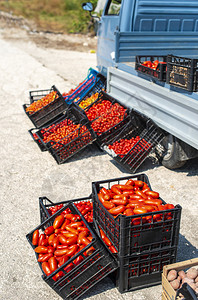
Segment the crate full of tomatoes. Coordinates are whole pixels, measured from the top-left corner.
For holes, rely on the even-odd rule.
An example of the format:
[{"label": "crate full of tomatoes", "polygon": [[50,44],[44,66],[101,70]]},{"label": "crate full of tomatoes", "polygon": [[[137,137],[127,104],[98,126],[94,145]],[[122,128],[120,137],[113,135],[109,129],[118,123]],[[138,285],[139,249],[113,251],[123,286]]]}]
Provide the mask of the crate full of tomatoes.
[{"label": "crate full of tomatoes", "polygon": [[59,165],[67,160],[72,156],[77,153],[95,140],[95,135],[87,120],[79,111],[77,111],[75,107],[70,107],[65,114],[51,123],[47,126],[40,129],[34,131],[34,135],[33,137],[38,143],[38,139],[42,143],[44,147],[48,150],[57,162]]},{"label": "crate full of tomatoes", "polygon": [[118,134],[114,136],[100,147],[105,151],[117,162],[129,172],[134,173],[151,153],[153,152],[157,145],[161,142],[164,137],[163,131],[152,121],[135,112],[136,111],[131,111],[129,120]]},{"label": "crate full of tomatoes", "polygon": [[167,61],[167,57],[165,56],[136,56],[135,69],[136,70],[141,73],[147,75],[148,75],[152,78],[157,79],[160,81],[166,81]]},{"label": "crate full of tomatoes", "polygon": [[105,247],[100,239],[94,232],[76,207],[70,202],[37,227],[26,236],[35,253],[37,261],[43,273],[42,277],[46,283],[64,299],[77,299],[97,283],[117,268],[117,264],[114,258],[108,250]]},{"label": "crate full of tomatoes", "polygon": [[85,116],[88,120],[96,136],[96,141],[99,146],[117,134],[128,121],[129,113],[129,109],[112,97],[103,91],[101,91],[98,96],[97,100],[87,107],[83,109],[79,107],[79,109]]},{"label": "crate full of tomatoes", "polygon": [[126,177],[100,181],[92,183],[92,192],[94,199],[94,219],[97,224],[104,232],[118,252],[120,257],[135,255],[142,253],[161,249],[165,249],[169,247],[177,247],[178,243],[181,214],[181,209],[180,205],[175,205],[168,203],[161,199],[158,192],[152,190],[148,178],[145,174],[139,174]]},{"label": "crate full of tomatoes", "polygon": [[68,106],[59,90],[54,86],[52,86],[51,89],[47,90],[43,90],[31,91],[30,94],[30,104],[24,104],[23,107],[25,111],[26,114],[32,122],[36,128],[39,128],[45,125],[55,118],[63,113],[68,107]]}]

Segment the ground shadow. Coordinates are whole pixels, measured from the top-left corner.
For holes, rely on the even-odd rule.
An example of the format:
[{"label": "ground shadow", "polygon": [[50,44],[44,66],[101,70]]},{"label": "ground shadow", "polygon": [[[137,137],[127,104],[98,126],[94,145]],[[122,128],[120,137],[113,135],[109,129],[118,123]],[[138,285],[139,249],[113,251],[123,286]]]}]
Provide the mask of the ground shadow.
[{"label": "ground shadow", "polygon": [[176,170],[173,170],[178,173],[187,173],[187,176],[197,176],[198,174],[198,157],[187,161],[185,165],[181,168]]},{"label": "ground shadow", "polygon": [[[179,239],[177,255],[177,262],[183,261],[191,259],[196,258],[198,257],[198,249],[194,246],[186,239],[184,235],[180,234],[179,235]],[[114,272],[112,276],[112,274],[108,276],[99,282],[93,287],[88,291],[87,291],[85,295],[78,300],[80,300],[99,295],[101,293],[111,289],[115,288],[115,276]]]},{"label": "ground shadow", "polygon": [[[152,170],[152,169],[161,167],[163,165],[158,161],[154,159],[156,158],[150,157],[152,158],[148,157],[149,158],[145,159],[135,172],[129,170],[123,166],[119,163],[112,159],[111,161],[121,172],[125,173],[126,171],[129,173],[140,173],[144,172],[148,170]],[[179,173],[186,173],[186,176],[197,176],[198,174],[198,158],[193,158],[195,159],[188,160],[184,166],[178,169],[175,169],[171,170],[172,172]]]},{"label": "ground shadow", "polygon": [[179,239],[177,255],[177,261],[182,261],[191,259],[196,258],[198,257],[198,249],[194,246],[186,239],[184,235],[180,234],[179,235]]},{"label": "ground shadow", "polygon": [[81,300],[86,299],[91,297],[96,296],[106,291],[110,291],[111,289],[115,288],[115,286],[113,282],[108,275],[107,277],[103,279],[99,282],[89,290],[82,296],[78,299]]},{"label": "ground shadow", "polygon": [[131,170],[131,171],[125,167],[121,164],[116,161],[112,159],[113,160],[110,160],[120,171],[124,173],[128,172],[129,174],[138,173],[142,173],[148,170],[154,169],[155,168],[160,167],[160,166],[159,162],[157,162],[150,158],[147,158],[135,171]]},{"label": "ground shadow", "polygon": [[94,143],[89,145],[88,145],[84,148],[79,151],[79,152],[75,154],[64,163],[71,162],[73,162],[79,160],[85,159],[91,157],[99,156],[104,155],[107,153],[99,149],[99,147]]}]

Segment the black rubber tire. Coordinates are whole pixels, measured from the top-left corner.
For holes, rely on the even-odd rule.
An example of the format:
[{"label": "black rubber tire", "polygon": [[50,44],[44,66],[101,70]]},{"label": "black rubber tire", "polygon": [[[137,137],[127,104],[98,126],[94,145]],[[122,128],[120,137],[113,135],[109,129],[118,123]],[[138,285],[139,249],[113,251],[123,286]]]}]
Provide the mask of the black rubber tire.
[{"label": "black rubber tire", "polygon": [[163,144],[166,150],[166,152],[163,157],[161,162],[163,166],[164,166],[169,169],[176,169],[180,168],[184,166],[186,162],[185,160],[181,161],[180,159],[181,155],[180,154],[183,150],[179,142],[176,137],[175,137],[170,134],[164,139]]}]

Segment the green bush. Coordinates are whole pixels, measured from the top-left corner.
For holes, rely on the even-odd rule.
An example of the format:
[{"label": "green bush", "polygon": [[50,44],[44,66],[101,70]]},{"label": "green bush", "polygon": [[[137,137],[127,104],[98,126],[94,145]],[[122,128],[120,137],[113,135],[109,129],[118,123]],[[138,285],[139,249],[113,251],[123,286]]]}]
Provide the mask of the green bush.
[{"label": "green bush", "polygon": [[[82,10],[82,3],[86,1],[72,0],[33,0],[29,1],[25,0],[0,0],[0,10],[13,13],[18,16],[20,15],[28,19],[34,20],[37,24],[38,30],[43,30],[62,31],[66,33],[72,32],[75,33],[86,33],[93,30],[92,26],[90,14],[87,12]],[[97,0],[90,0],[95,8],[97,4]]]}]

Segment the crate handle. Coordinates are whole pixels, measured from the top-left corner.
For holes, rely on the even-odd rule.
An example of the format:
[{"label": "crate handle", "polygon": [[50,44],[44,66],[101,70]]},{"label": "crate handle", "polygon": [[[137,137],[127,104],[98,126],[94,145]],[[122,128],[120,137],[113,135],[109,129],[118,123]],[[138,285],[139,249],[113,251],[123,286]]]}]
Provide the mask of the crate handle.
[{"label": "crate handle", "polygon": [[181,288],[177,291],[175,300],[177,300],[177,296],[178,297],[180,293],[184,296],[186,300],[197,300],[197,296],[195,294],[194,290],[186,283],[184,283]]}]

